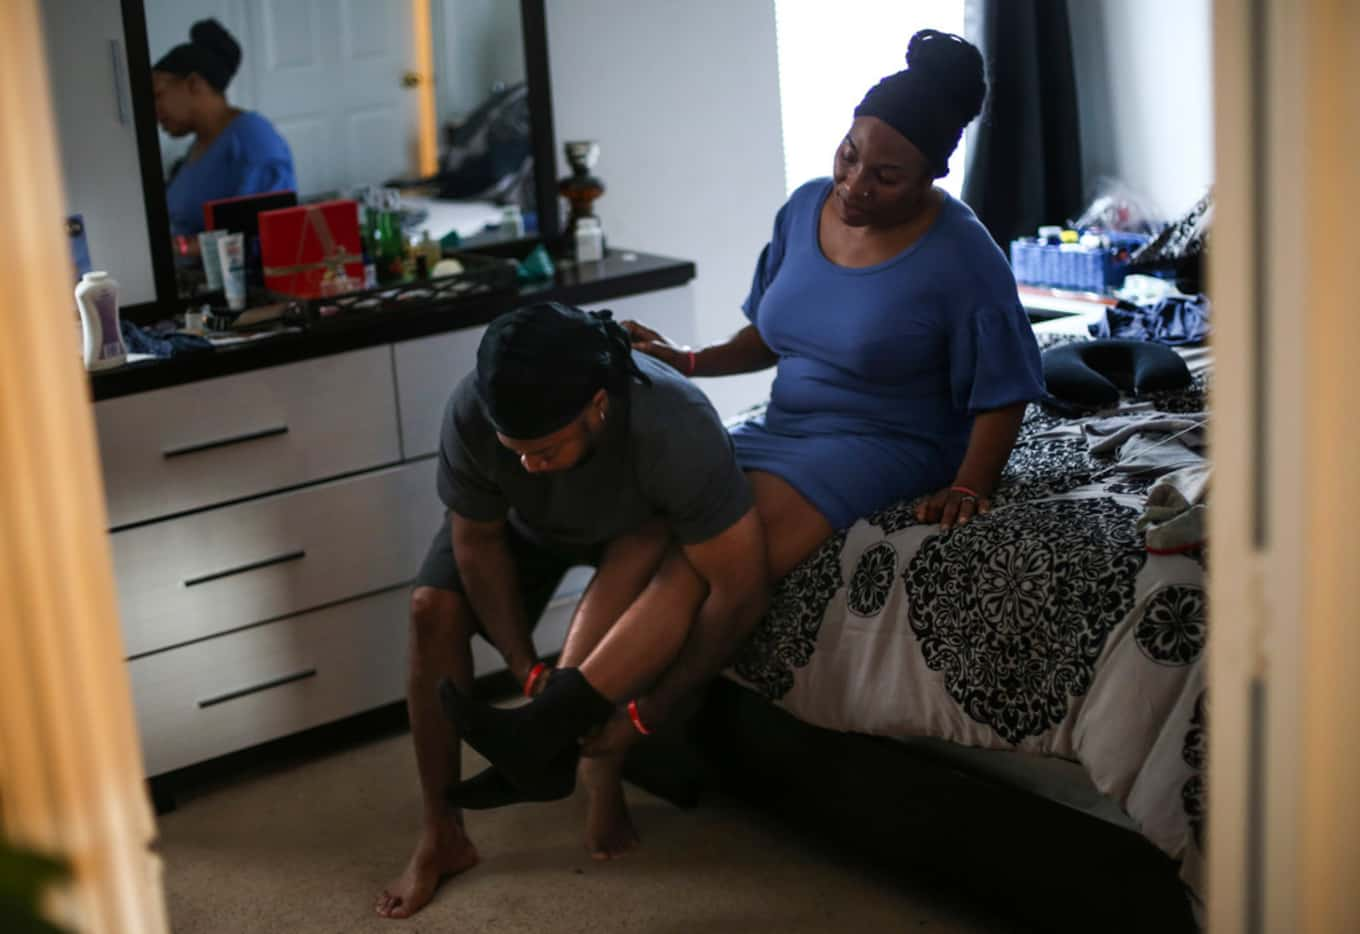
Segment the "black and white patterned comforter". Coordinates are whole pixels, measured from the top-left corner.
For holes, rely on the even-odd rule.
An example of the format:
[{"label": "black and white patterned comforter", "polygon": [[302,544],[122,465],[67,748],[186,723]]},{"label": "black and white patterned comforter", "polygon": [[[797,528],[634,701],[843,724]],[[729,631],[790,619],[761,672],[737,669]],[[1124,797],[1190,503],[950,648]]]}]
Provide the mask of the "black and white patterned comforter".
[{"label": "black and white patterned comforter", "polygon": [[[779,584],[769,613],[729,674],[807,722],[831,729],[897,737],[930,736],[968,745],[1075,759],[1084,765],[1097,788],[1120,804],[1150,841],[1180,862],[1192,898],[1200,889],[1204,750],[1205,556],[1202,549],[1174,556],[1148,554],[1135,527],[1153,478],[1119,476],[1088,455],[1079,420],[1054,418],[1031,406],[990,514],[947,533],[914,521],[910,503],[897,504],[835,536]],[[1141,400],[1140,411],[1204,412],[1202,376],[1190,390]]]}]

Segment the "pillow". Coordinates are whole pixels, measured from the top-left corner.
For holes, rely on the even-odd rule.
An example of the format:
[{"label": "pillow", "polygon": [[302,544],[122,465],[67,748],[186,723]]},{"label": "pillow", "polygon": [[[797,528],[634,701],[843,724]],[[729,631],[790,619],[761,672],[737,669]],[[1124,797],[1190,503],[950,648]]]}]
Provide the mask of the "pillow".
[{"label": "pillow", "polygon": [[1061,401],[1091,406],[1116,405],[1122,392],[1137,395],[1182,388],[1193,381],[1184,359],[1169,347],[1145,341],[1106,339],[1067,343],[1045,350],[1042,355],[1044,374],[1048,392]]}]

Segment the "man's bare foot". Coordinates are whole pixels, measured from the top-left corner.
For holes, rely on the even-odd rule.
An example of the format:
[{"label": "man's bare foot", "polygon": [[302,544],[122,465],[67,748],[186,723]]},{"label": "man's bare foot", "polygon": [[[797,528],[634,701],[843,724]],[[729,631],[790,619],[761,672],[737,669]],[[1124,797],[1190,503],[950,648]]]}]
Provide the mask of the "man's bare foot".
[{"label": "man's bare foot", "polygon": [[619,858],[640,844],[640,838],[631,819],[627,805],[617,764],[611,760],[582,759],[580,778],[587,790],[588,808],[585,839],[587,848],[594,859],[603,861]]},{"label": "man's bare foot", "polygon": [[430,901],[439,885],[443,880],[473,868],[479,861],[478,851],[454,820],[449,819],[444,827],[437,829],[426,827],[408,864],[401,876],[380,893],[375,904],[375,912],[382,917],[397,919],[408,918],[420,910]]}]

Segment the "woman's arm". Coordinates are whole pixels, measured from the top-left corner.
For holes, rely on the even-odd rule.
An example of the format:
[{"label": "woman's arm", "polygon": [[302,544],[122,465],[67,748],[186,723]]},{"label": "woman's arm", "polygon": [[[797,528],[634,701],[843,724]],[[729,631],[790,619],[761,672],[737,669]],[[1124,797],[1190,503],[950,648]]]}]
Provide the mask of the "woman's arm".
[{"label": "woman's arm", "polygon": [[918,521],[930,523],[939,522],[945,530],[956,524],[965,524],[975,515],[990,512],[990,498],[1011,453],[1023,419],[1026,403],[1017,404],[980,413],[975,416],[966,454],[951,486],[924,499],[917,504],[916,517]]},{"label": "woman's arm", "polygon": [[765,343],[754,325],[747,325],[726,341],[694,351],[677,345],[659,333],[635,321],[623,321],[623,326],[629,331],[634,349],[656,357],[688,376],[718,377],[758,371],[774,365],[779,358]]}]

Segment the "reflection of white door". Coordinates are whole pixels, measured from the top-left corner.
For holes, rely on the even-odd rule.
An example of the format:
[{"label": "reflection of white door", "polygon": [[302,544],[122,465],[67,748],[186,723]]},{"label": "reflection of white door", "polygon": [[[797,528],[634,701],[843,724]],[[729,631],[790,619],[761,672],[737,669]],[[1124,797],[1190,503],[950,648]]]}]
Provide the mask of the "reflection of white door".
[{"label": "reflection of white door", "polygon": [[416,173],[419,94],[402,83],[405,73],[417,70],[411,4],[386,0],[149,0],[147,19],[152,62],[176,43],[186,41],[192,21],[215,15],[243,46],[243,64],[227,95],[234,105],[257,110],[271,120],[292,148],[300,194],[304,197]]},{"label": "reflection of white door", "polygon": [[414,173],[418,122],[418,93],[401,85],[404,74],[415,69],[411,4],[362,0],[249,0],[257,108],[274,123],[292,147],[301,195],[336,190]]}]

